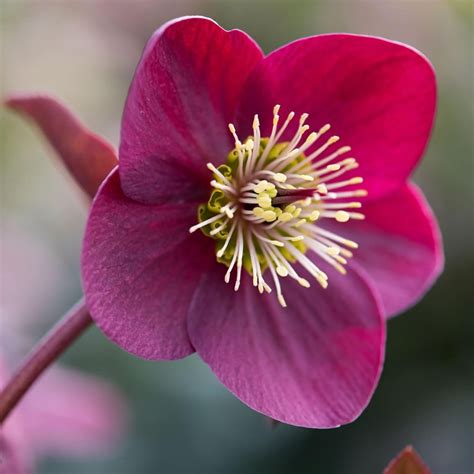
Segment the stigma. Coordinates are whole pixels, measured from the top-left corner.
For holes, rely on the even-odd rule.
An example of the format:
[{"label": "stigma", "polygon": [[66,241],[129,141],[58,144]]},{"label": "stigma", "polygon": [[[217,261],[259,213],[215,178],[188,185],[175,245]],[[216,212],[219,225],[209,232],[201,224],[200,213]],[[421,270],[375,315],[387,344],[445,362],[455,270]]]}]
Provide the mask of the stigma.
[{"label": "stigma", "polygon": [[340,140],[338,136],[328,134],[331,127],[327,124],[312,132],[306,122],[308,114],[301,114],[294,136],[287,142],[281,139],[296,115],[291,111],[281,125],[278,106],[273,108],[273,125],[269,137],[262,137],[258,114],[253,119],[253,135],[241,141],[233,124],[228,125],[236,146],[228,155],[226,163],[218,166],[208,162],[207,166],[212,174],[210,199],[198,208],[198,223],[190,228],[190,233],[200,229],[204,234],[216,240],[216,259],[228,267],[224,280],[229,284],[234,273],[234,290],[238,290],[241,284],[243,268],[251,277],[253,285],[262,293],[275,291],[279,302],[283,307],[287,306],[282,289],[282,280],[291,278],[307,289],[312,284],[298,273],[303,267],[322,288],[327,288],[329,277],[307,254],[311,251],[341,274],[346,274],[345,266],[358,245],[341,234],[325,229],[324,222],[330,219],[343,226],[347,221],[364,219],[364,215],[359,211],[362,205],[358,198],[366,196],[367,192],[358,186],[364,182],[362,176],[345,175],[358,167],[357,159],[345,156],[352,150],[349,146],[335,146]]}]

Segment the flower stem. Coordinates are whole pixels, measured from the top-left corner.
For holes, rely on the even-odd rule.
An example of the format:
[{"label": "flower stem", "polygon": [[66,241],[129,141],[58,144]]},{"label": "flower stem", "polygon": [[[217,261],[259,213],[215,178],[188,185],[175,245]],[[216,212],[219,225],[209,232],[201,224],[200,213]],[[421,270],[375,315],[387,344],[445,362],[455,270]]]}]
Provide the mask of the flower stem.
[{"label": "flower stem", "polygon": [[92,322],[91,317],[86,307],[83,298],[79,302],[74,305],[31,351],[21,365],[13,375],[8,383],[0,393],[0,424],[2,423],[35,381],[50,364],[61,355],[63,351],[69,347],[83,332]]}]

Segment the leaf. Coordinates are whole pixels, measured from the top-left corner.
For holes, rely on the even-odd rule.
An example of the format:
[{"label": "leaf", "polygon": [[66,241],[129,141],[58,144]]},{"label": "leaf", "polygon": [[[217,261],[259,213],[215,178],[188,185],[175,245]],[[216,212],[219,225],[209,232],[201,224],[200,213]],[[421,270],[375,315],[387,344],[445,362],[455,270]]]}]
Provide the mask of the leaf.
[{"label": "leaf", "polygon": [[420,456],[416,452],[412,446],[407,446],[400,452],[396,458],[394,458],[383,472],[383,474],[431,474],[430,470],[424,463]]},{"label": "leaf", "polygon": [[104,139],[87,129],[71,111],[55,98],[40,94],[26,94],[16,95],[9,96],[5,102],[6,106],[18,112],[32,120],[41,130],[51,145],[55,150],[70,173],[82,189],[92,198],[103,180],[118,163],[117,154],[113,146]]}]

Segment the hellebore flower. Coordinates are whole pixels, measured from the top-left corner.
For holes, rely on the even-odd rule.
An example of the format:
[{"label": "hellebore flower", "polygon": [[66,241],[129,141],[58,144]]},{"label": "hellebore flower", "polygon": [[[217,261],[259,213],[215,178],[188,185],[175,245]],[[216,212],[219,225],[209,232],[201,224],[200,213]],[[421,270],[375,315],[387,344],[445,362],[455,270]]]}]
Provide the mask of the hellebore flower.
[{"label": "hellebore flower", "polygon": [[106,178],[93,202],[86,230],[82,258],[83,281],[87,306],[100,329],[122,348],[145,359],[179,359],[196,351],[229,390],[252,408],[282,422],[308,427],[329,428],[354,420],[366,406],[376,386],[383,363],[385,340],[385,320],[416,302],[442,270],[442,249],[436,221],[420,191],[407,180],[425,149],[433,123],[436,98],[434,71],[424,56],[408,46],[378,38],[345,34],[320,35],[295,41],[266,56],[249,36],[239,30],[226,31],[207,18],[189,17],[167,23],[149,39],[131,85],[123,114],[118,167]]},{"label": "hellebore flower", "polygon": [[[24,474],[33,472],[35,461],[46,455],[77,456],[103,455],[104,451],[112,448],[119,441],[124,430],[125,412],[122,398],[116,390],[104,381],[71,369],[54,368],[43,377],[28,393],[15,411],[0,428],[0,466],[10,474]],[[7,371],[2,359],[0,370],[0,388],[7,379]]]}]

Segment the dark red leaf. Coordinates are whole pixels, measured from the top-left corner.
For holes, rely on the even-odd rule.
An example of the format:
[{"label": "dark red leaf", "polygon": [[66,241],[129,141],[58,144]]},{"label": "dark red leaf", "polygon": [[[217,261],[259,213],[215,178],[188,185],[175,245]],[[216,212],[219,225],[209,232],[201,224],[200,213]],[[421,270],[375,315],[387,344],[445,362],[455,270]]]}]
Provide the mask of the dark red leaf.
[{"label": "dark red leaf", "polygon": [[101,137],[88,130],[66,107],[53,97],[37,94],[25,94],[23,95],[12,95],[5,101],[5,105],[33,120],[36,125],[41,129],[49,142],[56,151],[70,173],[81,187],[90,197],[94,196],[99,186],[105,178],[117,164],[117,155],[114,147]]},{"label": "dark red leaf", "polygon": [[430,470],[416,452],[412,446],[407,446],[400,452],[396,458],[394,458],[383,472],[383,474],[431,474]]}]

